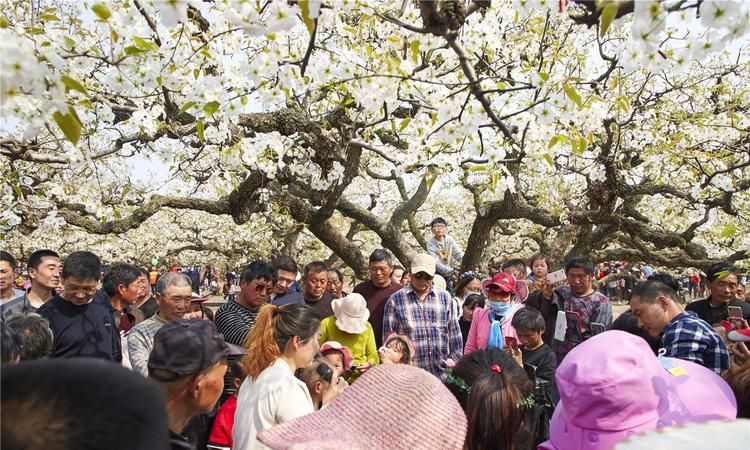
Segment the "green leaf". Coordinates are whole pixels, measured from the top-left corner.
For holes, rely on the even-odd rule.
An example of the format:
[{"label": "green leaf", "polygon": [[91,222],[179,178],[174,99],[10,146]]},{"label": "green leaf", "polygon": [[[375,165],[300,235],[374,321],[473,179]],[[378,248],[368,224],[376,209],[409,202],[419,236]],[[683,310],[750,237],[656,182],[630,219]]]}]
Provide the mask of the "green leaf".
[{"label": "green leaf", "polygon": [[556,145],[560,140],[560,136],[556,136],[558,135],[551,137],[549,144],[548,145],[548,149],[550,149]]},{"label": "green leaf", "polygon": [[134,42],[137,48],[146,51],[158,51],[159,47],[156,43],[148,39],[138,37],[134,37]]},{"label": "green leaf", "polygon": [[568,84],[564,84],[564,90],[568,97],[580,108],[583,106],[582,100],[580,95],[574,87]]},{"label": "green leaf", "polygon": [[399,132],[403,132],[410,122],[411,119],[408,117],[403,120],[402,120],[398,130]]},{"label": "green leaf", "polygon": [[86,95],[88,95],[86,88],[78,81],[66,75],[61,76],[61,80],[68,90],[75,90],[80,92]]},{"label": "green leaf", "polygon": [[37,17],[41,20],[49,22],[52,21],[60,21],[61,19],[55,15],[53,14],[42,14]]},{"label": "green leaf", "polygon": [[3,15],[0,15],[0,28],[4,28],[2,29],[8,28],[9,24],[9,23],[8,19]]},{"label": "green leaf", "polygon": [[147,53],[147,51],[134,46],[128,46],[124,48],[124,52],[126,55],[133,56],[142,54]]},{"label": "green leaf", "polygon": [[81,124],[74,110],[69,107],[69,112],[64,114],[58,111],[53,114],[53,118],[67,139],[76,146],[78,142],[81,134]]},{"label": "green leaf", "polygon": [[547,153],[545,153],[544,156],[545,160],[549,163],[550,166],[554,168],[555,166],[553,158]]},{"label": "green leaf", "polygon": [[312,34],[315,27],[315,18],[311,17],[310,4],[310,0],[299,0],[298,4],[300,7],[302,14],[302,18],[307,28],[309,33]]},{"label": "green leaf", "polygon": [[608,3],[603,9],[601,14],[600,31],[600,37],[603,37],[607,33],[608,29],[613,21],[617,15],[619,8],[619,3],[614,1]]},{"label": "green leaf", "polygon": [[63,36],[63,41],[65,45],[69,50],[73,50],[75,48],[76,44],[76,43],[74,40],[67,36]]},{"label": "green leaf", "polygon": [[731,224],[727,224],[724,228],[721,233],[721,237],[724,238],[729,238],[735,235],[736,231],[737,231],[735,226]]},{"label": "green leaf", "polygon": [[206,103],[203,108],[203,110],[207,117],[211,116],[218,110],[220,106],[219,102],[215,101],[211,101],[213,102]]},{"label": "green leaf", "polygon": [[541,78],[544,82],[548,81],[550,76],[548,73],[544,72],[539,72],[538,74],[539,78]]},{"label": "green leaf", "polygon": [[410,46],[411,58],[413,63],[416,64],[418,63],[419,53],[420,44],[419,40],[415,39],[410,42]]},{"label": "green leaf", "polygon": [[100,19],[106,21],[111,17],[111,12],[106,4],[102,3],[98,3],[93,5],[91,9]]},{"label": "green leaf", "polygon": [[202,120],[198,120],[196,123],[196,130],[197,136],[200,142],[203,142],[204,138],[204,124]]},{"label": "green leaf", "polygon": [[179,109],[178,115],[182,115],[183,114],[195,105],[196,103],[192,101],[191,101],[184,104],[180,110]]}]

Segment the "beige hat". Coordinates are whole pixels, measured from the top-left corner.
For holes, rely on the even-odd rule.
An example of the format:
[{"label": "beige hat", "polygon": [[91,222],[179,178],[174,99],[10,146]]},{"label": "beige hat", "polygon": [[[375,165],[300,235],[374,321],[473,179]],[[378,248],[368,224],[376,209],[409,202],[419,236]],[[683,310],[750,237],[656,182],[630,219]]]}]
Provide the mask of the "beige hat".
[{"label": "beige hat", "polygon": [[411,274],[416,274],[420,272],[424,272],[430,275],[430,276],[434,276],[436,272],[436,262],[433,256],[425,253],[420,253],[415,256],[412,261],[411,270]]},{"label": "beige hat", "polygon": [[356,293],[352,293],[340,299],[336,299],[332,301],[332,308],[336,319],[335,323],[338,328],[346,333],[355,334],[360,334],[366,330],[366,323],[369,318],[370,313],[367,308],[365,298],[361,295]]}]

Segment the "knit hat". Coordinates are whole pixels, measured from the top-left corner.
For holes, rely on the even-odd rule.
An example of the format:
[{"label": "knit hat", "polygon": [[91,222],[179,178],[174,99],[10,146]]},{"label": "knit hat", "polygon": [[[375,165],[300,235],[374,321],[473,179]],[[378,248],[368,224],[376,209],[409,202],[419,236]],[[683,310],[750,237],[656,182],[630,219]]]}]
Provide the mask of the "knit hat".
[{"label": "knit hat", "polygon": [[506,292],[512,293],[516,293],[516,281],[514,277],[510,274],[503,272],[497,272],[491,279],[487,279],[482,282],[482,290],[487,297],[487,292],[491,287],[495,286],[501,289]]},{"label": "knit hat", "polygon": [[422,450],[462,450],[467,427],[467,421],[464,412],[455,398],[439,379],[423,369],[408,365],[397,364],[376,366],[367,371],[354,383],[332,401],[326,408],[275,426],[259,434],[258,439],[272,449],[317,450],[366,450],[399,449]]},{"label": "knit hat", "polygon": [[363,296],[356,293],[352,293],[340,299],[334,299],[331,305],[336,318],[335,325],[342,331],[352,334],[360,334],[366,330],[366,323],[369,318],[370,314]]},{"label": "knit hat", "polygon": [[560,400],[550,423],[550,440],[538,445],[541,450],[605,450],[637,433],[685,423],[736,418],[737,408],[733,392],[724,380],[711,370],[688,361],[654,356],[646,341],[641,338],[622,331],[611,330],[593,337],[574,348],[557,368],[556,379]]}]

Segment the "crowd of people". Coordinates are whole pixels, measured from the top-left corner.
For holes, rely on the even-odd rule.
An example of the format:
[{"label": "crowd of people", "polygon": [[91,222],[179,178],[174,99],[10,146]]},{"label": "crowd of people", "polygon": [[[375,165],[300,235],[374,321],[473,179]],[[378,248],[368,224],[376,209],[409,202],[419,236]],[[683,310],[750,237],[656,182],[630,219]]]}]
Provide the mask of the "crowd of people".
[{"label": "crowd of people", "polygon": [[[686,303],[681,279],[642,264],[631,268],[626,262],[594,264],[588,257],[571,257],[556,270],[548,256],[509,257],[485,271],[458,272],[464,253],[447,232],[447,221],[436,217],[427,247],[401,268],[386,250],[376,249],[369,257],[369,279],[348,287],[341,270],[315,260],[300,267],[290,256],[280,255],[268,262],[259,259],[223,277],[213,267],[196,280],[195,268],[158,272],[120,261],[103,266],[98,255],[84,250],[62,257],[52,250],[37,250],[24,261],[29,283],[17,279],[19,263],[6,251],[0,251],[0,315],[2,331],[2,447],[10,449],[257,449],[584,449],[637,448],[658,430],[677,435],[671,428],[713,427],[717,448],[747,448],[750,437],[750,304],[743,299],[745,277],[729,262],[703,269],[707,298]],[[201,285],[226,299],[215,312],[206,306]],[[629,309],[615,317],[612,304],[614,299],[629,302]]]}]

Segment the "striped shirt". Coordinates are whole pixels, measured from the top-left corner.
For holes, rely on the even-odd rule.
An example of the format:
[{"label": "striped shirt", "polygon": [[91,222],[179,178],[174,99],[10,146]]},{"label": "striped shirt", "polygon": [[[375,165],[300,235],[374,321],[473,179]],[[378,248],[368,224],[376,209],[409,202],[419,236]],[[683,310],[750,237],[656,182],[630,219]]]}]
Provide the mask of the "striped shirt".
[{"label": "striped shirt", "polygon": [[142,374],[148,377],[148,360],[153,347],[154,337],[157,332],[167,321],[157,314],[137,324],[131,329],[126,338],[127,344],[127,356],[130,362],[130,366],[133,370]]},{"label": "striped shirt", "polygon": [[438,376],[442,375],[445,367],[444,361],[449,358],[457,362],[462,356],[463,341],[451,296],[448,292],[441,289],[432,289],[424,300],[419,300],[411,285],[407,286],[391,295],[385,306],[383,329],[383,340],[390,332],[395,332],[407,335],[417,350],[413,360],[414,364]]},{"label": "striped shirt", "polygon": [[719,336],[708,323],[689,312],[684,312],[677,315],[666,327],[662,336],[662,346],[666,352],[665,356],[687,360],[701,365],[719,374],[730,368],[730,360],[727,348]]},{"label": "striped shirt", "polygon": [[246,337],[249,333],[256,321],[260,308],[249,309],[241,305],[235,301],[228,301],[217,310],[214,321],[218,331],[222,334],[227,342],[240,346],[242,346]]}]

